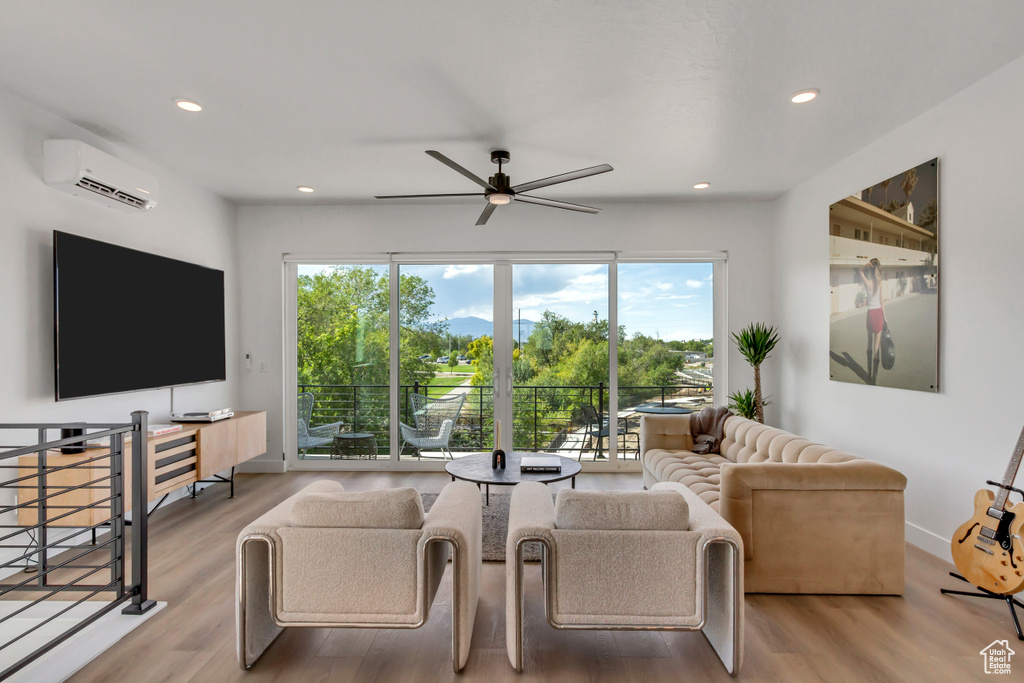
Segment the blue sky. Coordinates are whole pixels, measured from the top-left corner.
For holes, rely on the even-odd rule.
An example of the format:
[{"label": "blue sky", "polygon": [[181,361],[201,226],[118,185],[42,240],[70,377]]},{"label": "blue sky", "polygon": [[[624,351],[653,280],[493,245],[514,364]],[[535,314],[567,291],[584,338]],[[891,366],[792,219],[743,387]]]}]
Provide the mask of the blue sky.
[{"label": "blue sky", "polygon": [[[618,263],[619,324],[625,326],[629,336],[637,332],[665,340],[711,339],[713,335],[712,263]],[[596,309],[603,320],[608,317],[608,264],[522,264],[513,267],[513,318],[517,317],[519,308],[523,319],[539,321],[545,309],[576,321],[592,320]],[[418,275],[427,281],[435,292],[434,319],[466,317],[473,316],[493,321],[493,268],[488,265],[410,265],[401,267],[401,272]],[[299,274],[309,274],[322,270],[324,266],[300,266]],[[387,266],[377,266],[386,272]]]}]

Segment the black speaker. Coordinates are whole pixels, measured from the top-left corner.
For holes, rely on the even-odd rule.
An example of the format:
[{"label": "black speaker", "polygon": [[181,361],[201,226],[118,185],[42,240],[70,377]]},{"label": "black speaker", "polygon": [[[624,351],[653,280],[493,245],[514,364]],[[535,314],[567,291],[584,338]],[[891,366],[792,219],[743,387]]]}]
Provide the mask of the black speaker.
[{"label": "black speaker", "polygon": [[[71,426],[61,428],[61,439],[71,438],[72,437],[85,435],[85,429],[84,425],[80,426]],[[78,454],[86,452],[85,441],[83,437],[82,443],[64,446],[61,449],[62,454]]]}]

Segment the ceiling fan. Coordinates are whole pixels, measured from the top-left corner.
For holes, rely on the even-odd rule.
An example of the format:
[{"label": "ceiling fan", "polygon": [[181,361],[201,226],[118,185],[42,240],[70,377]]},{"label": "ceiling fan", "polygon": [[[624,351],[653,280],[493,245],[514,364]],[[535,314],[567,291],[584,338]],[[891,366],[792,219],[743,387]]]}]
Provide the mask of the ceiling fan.
[{"label": "ceiling fan", "polygon": [[485,188],[483,192],[468,193],[375,196],[376,199],[395,199],[476,196],[484,196],[488,202],[475,225],[479,226],[484,225],[498,206],[506,205],[514,201],[594,214],[598,213],[600,209],[588,206],[522,194],[528,191],[590,176],[612,171],[612,166],[603,164],[511,186],[509,176],[502,172],[502,165],[510,162],[509,151],[497,150],[491,152],[491,161],[498,165],[498,171],[486,181],[439,152],[428,149],[425,153]]}]

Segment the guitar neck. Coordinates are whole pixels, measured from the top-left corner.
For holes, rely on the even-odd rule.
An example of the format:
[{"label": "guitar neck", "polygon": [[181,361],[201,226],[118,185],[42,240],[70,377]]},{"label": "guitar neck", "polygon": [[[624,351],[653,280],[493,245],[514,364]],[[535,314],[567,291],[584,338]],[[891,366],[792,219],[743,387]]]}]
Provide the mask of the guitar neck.
[{"label": "guitar neck", "polygon": [[1000,510],[1004,508],[1009,491],[1006,487],[1012,485],[1022,461],[1022,455],[1024,455],[1024,428],[1015,446],[1014,451],[1003,478],[1002,483],[1004,488],[1000,488],[993,503],[992,507]]}]

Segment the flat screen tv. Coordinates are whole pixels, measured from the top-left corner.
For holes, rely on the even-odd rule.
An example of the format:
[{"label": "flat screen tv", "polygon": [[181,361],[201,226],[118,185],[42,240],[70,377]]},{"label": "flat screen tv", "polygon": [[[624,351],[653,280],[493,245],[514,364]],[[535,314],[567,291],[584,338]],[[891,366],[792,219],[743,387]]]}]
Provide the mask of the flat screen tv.
[{"label": "flat screen tv", "polygon": [[61,400],[214,381],[226,380],[225,343],[224,271],[139,251],[54,230],[55,394]]}]

